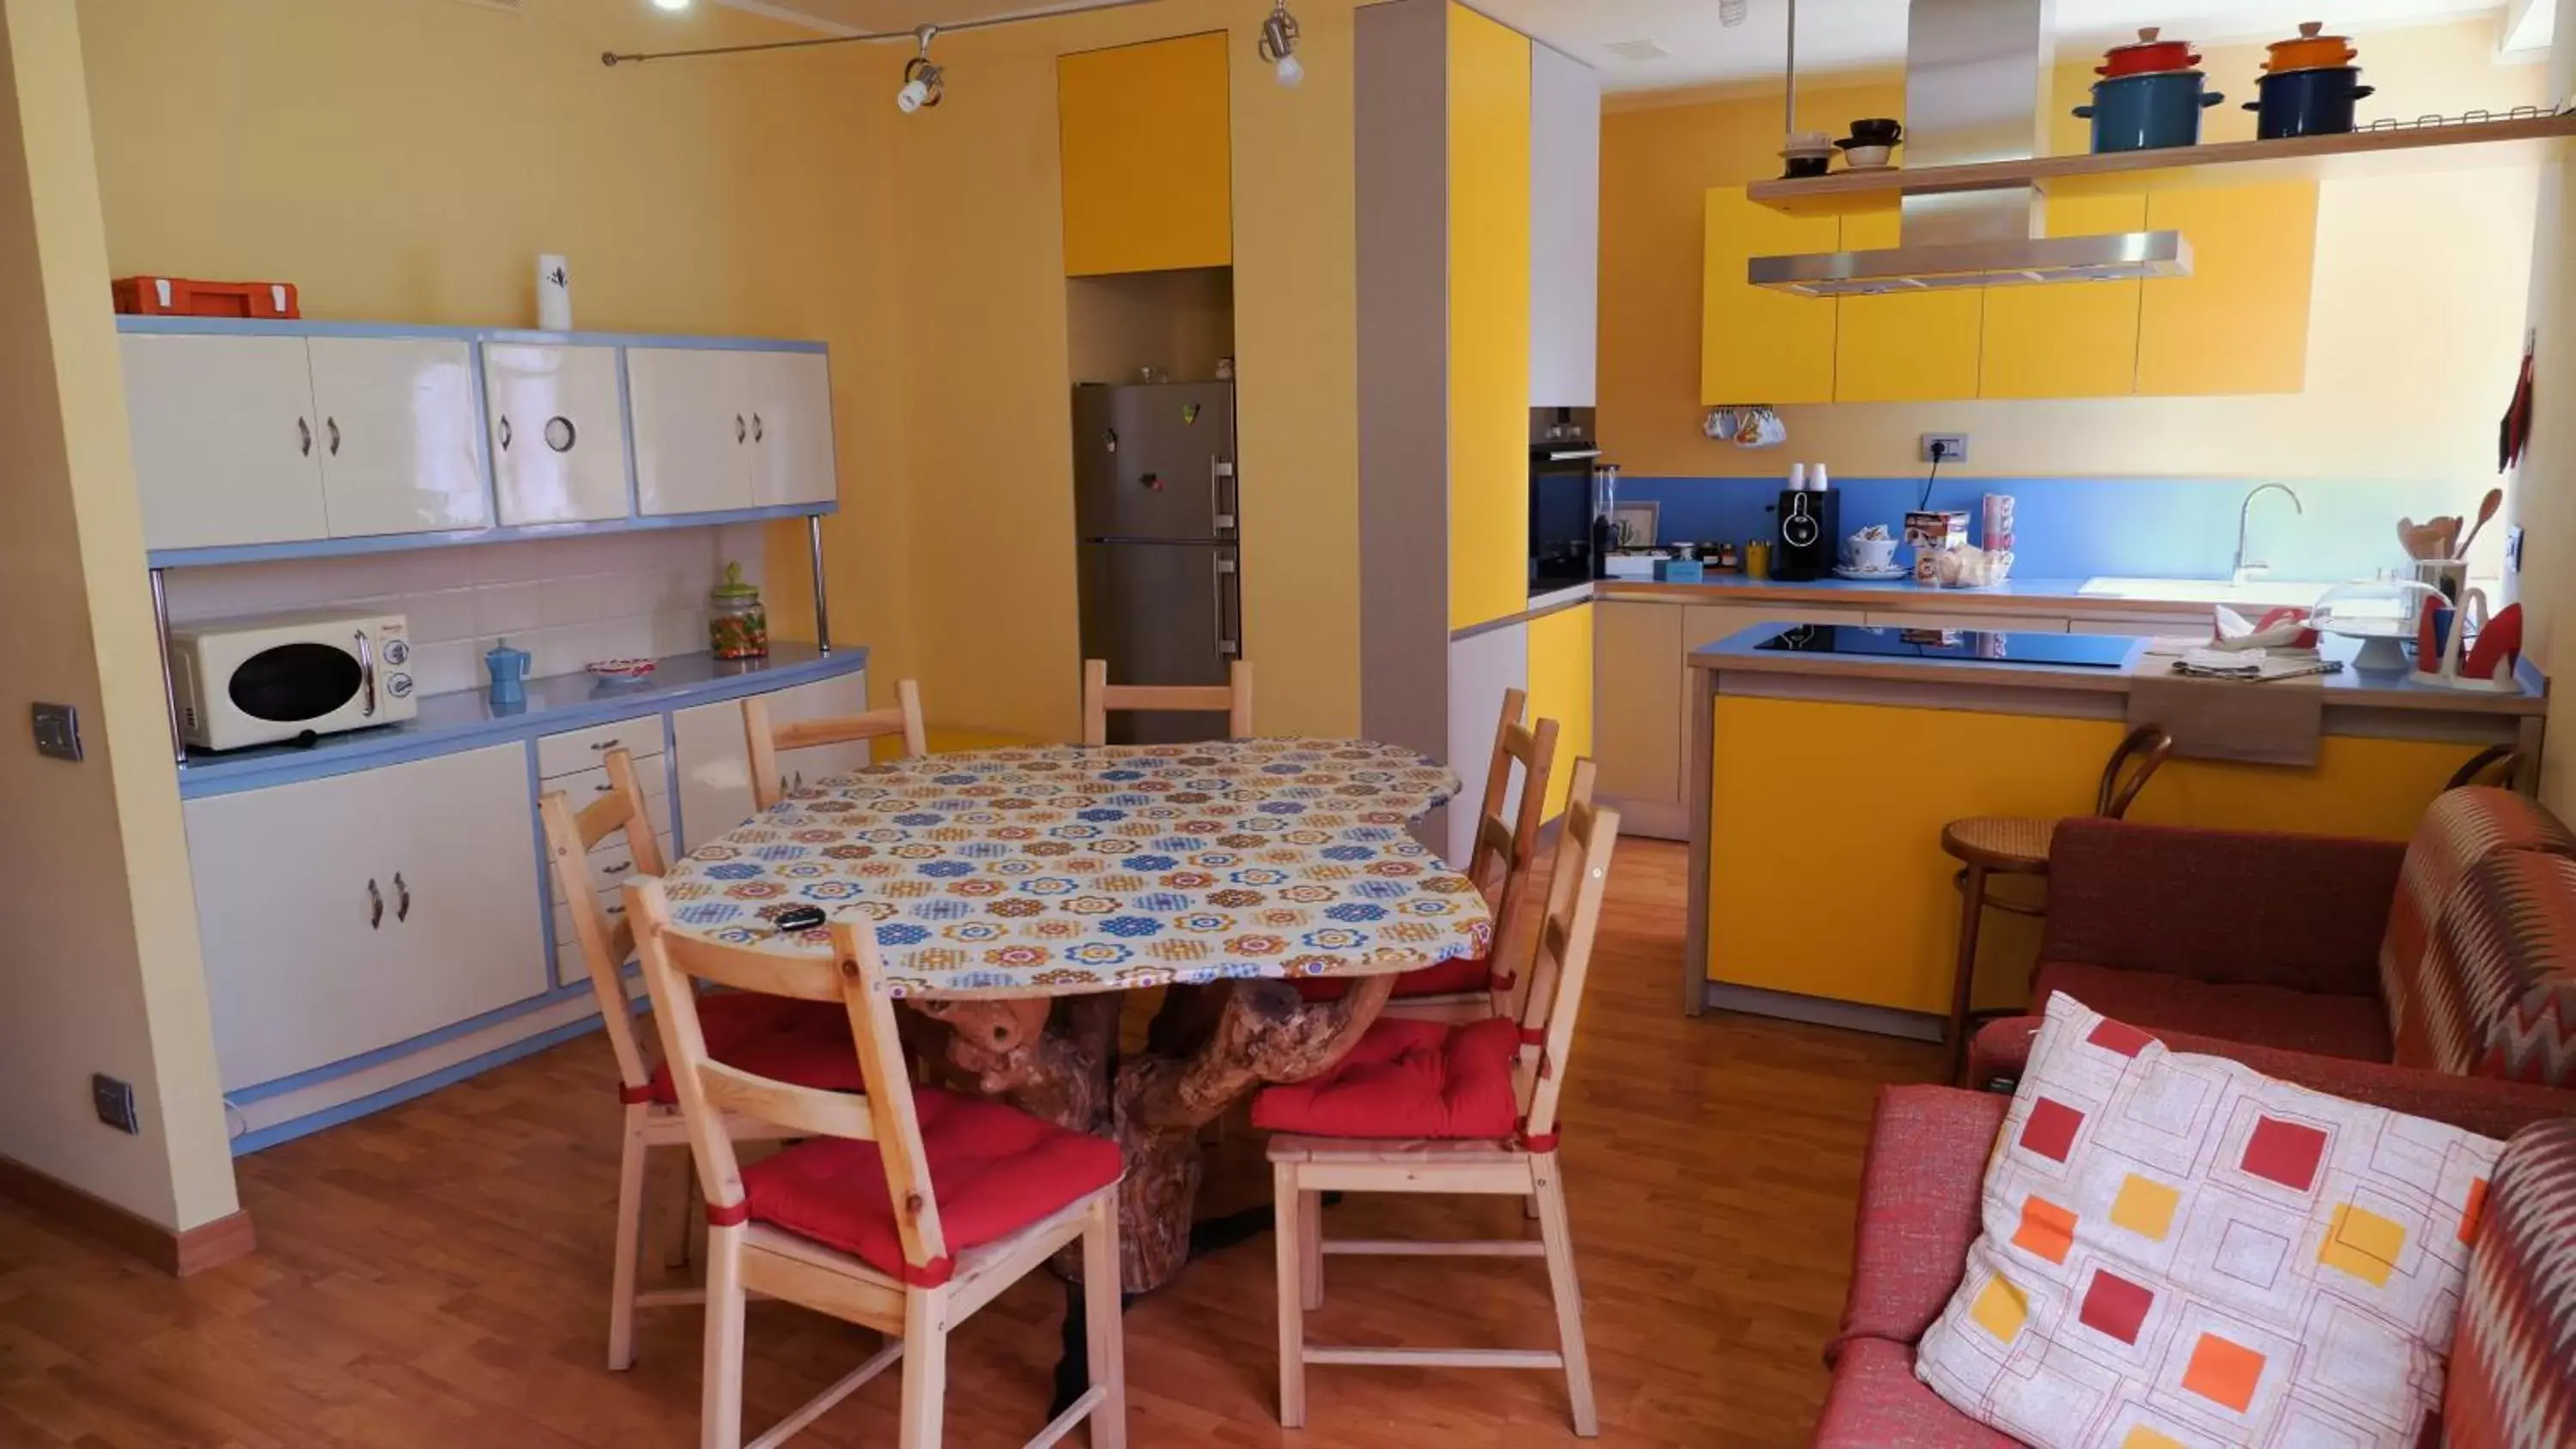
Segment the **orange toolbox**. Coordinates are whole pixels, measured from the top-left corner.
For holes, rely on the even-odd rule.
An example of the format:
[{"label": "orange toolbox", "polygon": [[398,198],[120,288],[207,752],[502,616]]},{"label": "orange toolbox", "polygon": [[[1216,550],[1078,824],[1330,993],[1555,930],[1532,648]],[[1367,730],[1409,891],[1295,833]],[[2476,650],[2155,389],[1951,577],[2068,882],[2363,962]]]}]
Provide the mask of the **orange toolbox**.
[{"label": "orange toolbox", "polygon": [[260,319],[292,319],[300,316],[297,288],[293,284],[272,282],[218,282],[168,277],[139,276],[116,279],[112,285],[115,311],[125,314]]}]

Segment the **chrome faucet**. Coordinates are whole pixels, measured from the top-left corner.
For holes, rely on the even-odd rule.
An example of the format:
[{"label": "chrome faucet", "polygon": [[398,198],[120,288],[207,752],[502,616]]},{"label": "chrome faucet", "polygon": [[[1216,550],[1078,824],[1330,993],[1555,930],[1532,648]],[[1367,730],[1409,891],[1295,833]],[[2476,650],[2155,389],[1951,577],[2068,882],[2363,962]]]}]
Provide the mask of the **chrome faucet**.
[{"label": "chrome faucet", "polygon": [[2270,565],[2265,561],[2249,560],[2246,547],[2247,529],[2251,505],[2255,499],[2267,491],[2278,490],[2288,497],[2299,514],[2304,516],[2304,507],[2296,492],[2285,484],[2273,481],[2250,489],[2240,506],[2239,523],[2230,581],[2234,584],[2242,584],[2268,575]]}]

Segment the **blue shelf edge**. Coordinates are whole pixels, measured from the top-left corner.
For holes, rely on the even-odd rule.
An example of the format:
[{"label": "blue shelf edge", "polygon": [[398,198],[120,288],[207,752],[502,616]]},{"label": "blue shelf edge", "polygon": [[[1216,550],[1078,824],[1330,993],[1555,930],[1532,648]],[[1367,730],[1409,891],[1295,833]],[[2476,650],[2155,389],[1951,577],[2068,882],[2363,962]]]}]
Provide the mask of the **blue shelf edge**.
[{"label": "blue shelf edge", "polygon": [[837,514],[840,505],[835,501],[773,505],[744,509],[669,515],[634,516],[607,520],[503,526],[475,529],[147,551],[147,566],[156,569],[353,556],[414,550],[691,527],[707,527]]}]

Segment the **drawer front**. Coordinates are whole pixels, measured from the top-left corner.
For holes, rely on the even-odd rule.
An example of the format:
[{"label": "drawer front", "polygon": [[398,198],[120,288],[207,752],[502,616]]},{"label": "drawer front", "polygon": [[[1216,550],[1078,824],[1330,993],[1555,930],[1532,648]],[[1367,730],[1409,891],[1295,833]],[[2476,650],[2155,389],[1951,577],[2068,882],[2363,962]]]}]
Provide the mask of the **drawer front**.
[{"label": "drawer front", "polygon": [[662,722],[659,715],[650,715],[538,738],[537,745],[540,778],[547,780],[598,768],[607,751],[623,746],[640,761],[649,756],[658,758],[664,751]]},{"label": "drawer front", "polygon": [[2179,615],[2159,617],[2117,618],[2085,617],[2070,619],[2068,633],[2094,636],[2179,637],[2199,637],[2208,635],[2211,620],[2208,616]]},{"label": "drawer front", "polygon": [[2067,621],[2064,617],[1943,611],[1893,611],[1871,610],[1866,617],[1867,625],[1876,628],[1924,629],[1982,632],[2067,633]]},{"label": "drawer front", "polygon": [[[579,811],[612,792],[613,787],[604,765],[544,779],[542,785],[545,792],[561,791],[567,795],[572,809]],[[637,757],[635,768],[647,805],[647,812],[656,822],[657,833],[667,833],[670,827],[669,782],[662,757]]]},{"label": "drawer front", "polygon": [[[573,913],[559,894],[553,913],[555,941],[559,949],[557,973],[560,980],[568,982],[586,972],[586,964],[581,960]],[[612,931],[624,914],[625,904],[621,888],[611,887],[594,893],[607,918],[607,925]]]},{"label": "drawer front", "polygon": [[[635,867],[634,850],[621,833],[604,841],[587,855],[584,868],[588,886],[593,890],[616,891],[633,875]],[[565,885],[560,873],[549,869],[553,898],[559,905],[567,899]],[[666,829],[656,833],[666,865],[673,859],[671,837]]]}]

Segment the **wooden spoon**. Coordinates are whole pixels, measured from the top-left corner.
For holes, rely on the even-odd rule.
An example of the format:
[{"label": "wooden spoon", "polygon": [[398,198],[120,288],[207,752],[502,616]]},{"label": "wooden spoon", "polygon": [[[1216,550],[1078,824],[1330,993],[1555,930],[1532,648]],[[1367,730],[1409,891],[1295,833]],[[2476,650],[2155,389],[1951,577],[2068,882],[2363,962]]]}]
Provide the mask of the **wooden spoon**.
[{"label": "wooden spoon", "polygon": [[2463,560],[2469,548],[2478,534],[2499,509],[2502,499],[2501,488],[2490,488],[2482,499],[2475,520],[2449,557]]},{"label": "wooden spoon", "polygon": [[2421,560],[2441,557],[2442,520],[2438,519],[2419,524],[2408,517],[2402,517],[2398,522],[2397,531],[2401,544],[2411,559]]}]

